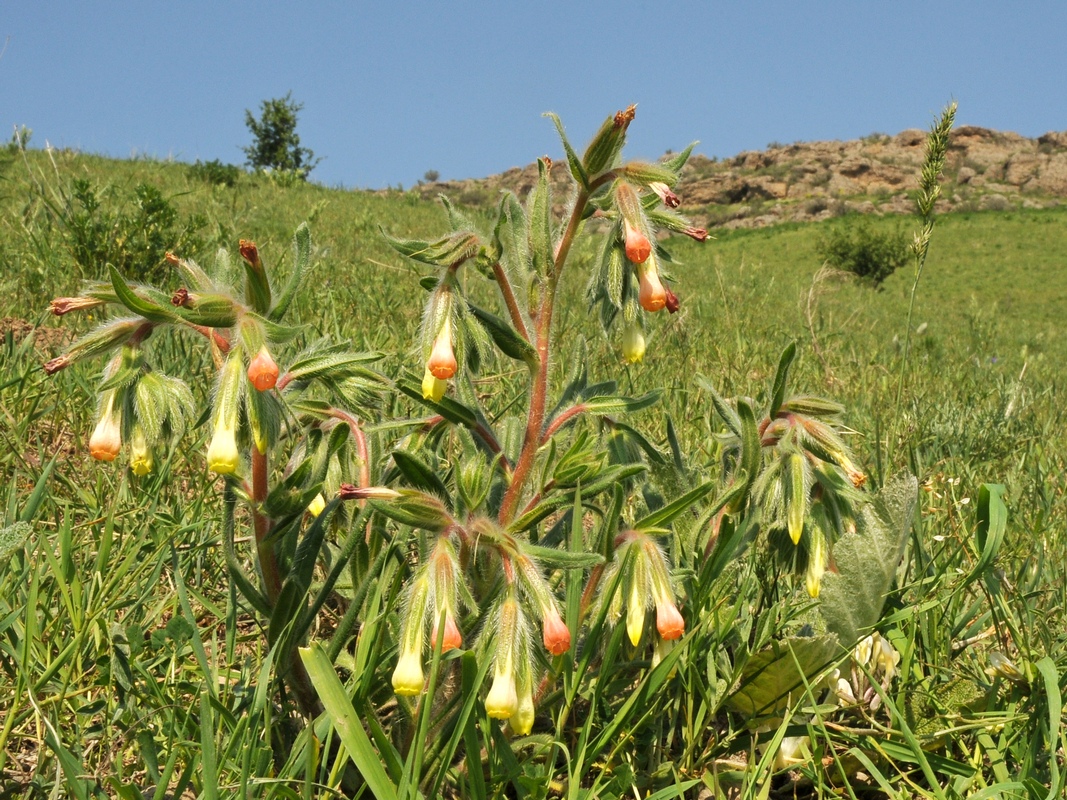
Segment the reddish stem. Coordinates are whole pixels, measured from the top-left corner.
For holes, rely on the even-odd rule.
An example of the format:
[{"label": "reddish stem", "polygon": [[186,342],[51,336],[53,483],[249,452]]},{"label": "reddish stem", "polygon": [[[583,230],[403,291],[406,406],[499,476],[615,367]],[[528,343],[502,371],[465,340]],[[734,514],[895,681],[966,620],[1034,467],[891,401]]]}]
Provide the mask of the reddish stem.
[{"label": "reddish stem", "polygon": [[542,438],[541,445],[546,444],[557,431],[571,419],[584,412],[587,408],[586,404],[578,404],[563,412],[548,426]]},{"label": "reddish stem", "polygon": [[529,335],[509,279],[501,264],[498,262],[493,265],[493,272],[511,317],[512,323],[521,336],[528,342]]}]

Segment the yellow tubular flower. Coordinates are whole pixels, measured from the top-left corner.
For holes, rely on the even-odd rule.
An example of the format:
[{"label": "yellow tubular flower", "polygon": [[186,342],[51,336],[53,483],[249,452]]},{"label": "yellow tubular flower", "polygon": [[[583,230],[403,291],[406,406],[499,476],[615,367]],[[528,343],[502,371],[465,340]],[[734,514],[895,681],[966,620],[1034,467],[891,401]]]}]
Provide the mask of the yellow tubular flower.
[{"label": "yellow tubular flower", "polygon": [[447,382],[434,376],[434,375],[427,367],[422,383],[422,394],[424,399],[432,400],[435,402],[439,402],[445,394],[447,389]]},{"label": "yellow tubular flower", "polygon": [[236,431],[220,423],[215,429],[207,454],[208,468],[212,471],[222,475],[233,474],[239,469],[240,457],[236,442]]}]

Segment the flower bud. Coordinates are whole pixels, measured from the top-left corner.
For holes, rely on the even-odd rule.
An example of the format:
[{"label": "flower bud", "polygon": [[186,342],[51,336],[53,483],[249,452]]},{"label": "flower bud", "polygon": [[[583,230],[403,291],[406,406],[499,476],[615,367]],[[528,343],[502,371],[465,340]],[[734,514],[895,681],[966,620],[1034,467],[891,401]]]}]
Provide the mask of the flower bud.
[{"label": "flower bud", "polygon": [[447,316],[435,339],[427,365],[427,371],[436,378],[443,381],[454,377],[457,369],[457,362],[453,350],[451,338],[452,339],[451,322]]},{"label": "flower bud", "polygon": [[395,490],[380,486],[370,487],[358,487],[352,484],[346,484],[339,486],[339,497],[343,500],[367,500],[365,499],[388,501],[399,498],[401,494]]},{"label": "flower bud", "polygon": [[322,493],[318,493],[307,506],[307,511],[314,517],[318,517],[324,509],[326,504],[325,499]]},{"label": "flower bud", "polygon": [[248,379],[258,391],[263,392],[275,387],[279,374],[279,368],[264,344],[259,350],[257,354],[249,364],[247,372]]},{"label": "flower bud", "polygon": [[560,655],[569,650],[571,643],[570,631],[555,608],[551,607],[548,613],[543,618],[543,640],[546,650],[553,655]]},{"label": "flower bud", "polygon": [[150,473],[153,468],[153,456],[150,448],[147,443],[143,428],[138,424],[134,429],[131,439],[130,466],[135,475],[142,477]]},{"label": "flower bud", "polygon": [[624,236],[625,252],[628,260],[635,264],[645,263],[651,253],[651,245],[647,236],[628,221],[624,221]]},{"label": "flower bud", "polygon": [[825,536],[822,531],[816,528],[811,531],[811,543],[805,575],[806,590],[811,598],[818,598],[821,586],[821,580],[826,570],[827,558]]},{"label": "flower bud", "polygon": [[121,411],[115,408],[116,392],[111,390],[107,393],[103,411],[97,425],[90,438],[89,447],[91,456],[95,459],[110,462],[116,458],[121,448]]},{"label": "flower bud", "polygon": [[237,471],[240,463],[240,456],[236,442],[236,433],[234,429],[220,423],[216,426],[207,453],[208,468],[212,471],[222,475],[233,474]]},{"label": "flower bud", "polygon": [[636,269],[639,285],[639,302],[643,309],[649,312],[656,312],[664,308],[666,304],[666,294],[665,290],[654,265]]},{"label": "flower bud", "polygon": [[633,323],[628,325],[623,334],[622,345],[622,352],[624,361],[631,364],[641,362],[646,350],[646,342],[639,324]]},{"label": "flower bud", "polygon": [[683,234],[699,242],[703,242],[707,240],[708,236],[708,232],[704,229],[692,226],[688,226],[682,229]]},{"label": "flower bud", "polygon": [[513,732],[517,735],[524,736],[529,734],[532,730],[535,719],[535,711],[532,682],[527,674],[526,678],[520,681],[522,685],[518,692],[518,702],[516,710],[510,717],[510,722]]},{"label": "flower bud", "polygon": [[677,208],[680,204],[680,198],[671,189],[666,183],[656,181],[649,184],[649,188],[659,196],[660,200],[669,208]]},{"label": "flower bud", "polygon": [[640,641],[644,626],[645,618],[645,597],[637,580],[631,583],[627,607],[626,624],[627,633],[632,645],[636,647]]},{"label": "flower bud", "polygon": [[435,402],[439,402],[445,394],[447,389],[447,382],[436,377],[427,366],[422,383],[422,395],[424,399],[432,400]]},{"label": "flower bud", "polygon": [[414,696],[422,693],[425,682],[420,653],[413,651],[405,651],[400,657],[392,676],[392,684],[395,694],[405,696]]},{"label": "flower bud", "polygon": [[684,634],[685,626],[683,618],[674,602],[668,598],[664,598],[662,602],[657,600],[657,629],[661,637],[666,640],[672,640],[680,638]]}]

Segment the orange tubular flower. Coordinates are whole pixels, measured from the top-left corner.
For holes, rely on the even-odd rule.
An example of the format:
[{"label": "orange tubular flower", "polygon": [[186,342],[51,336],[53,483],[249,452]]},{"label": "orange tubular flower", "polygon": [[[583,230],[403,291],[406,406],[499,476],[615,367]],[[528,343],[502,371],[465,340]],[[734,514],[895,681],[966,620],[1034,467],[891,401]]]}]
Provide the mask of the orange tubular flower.
[{"label": "orange tubular flower", "polygon": [[263,346],[251,361],[247,371],[247,377],[257,391],[263,392],[275,387],[279,374],[278,366],[265,346]]},{"label": "orange tubular flower", "polygon": [[626,258],[635,264],[643,264],[651,254],[651,245],[647,236],[628,221],[624,221],[624,237]]},{"label": "orange tubular flower", "polygon": [[457,362],[453,351],[451,337],[451,321],[447,318],[435,340],[427,365],[427,371],[435,378],[439,380],[449,380],[457,373]]},{"label": "orange tubular flower", "polygon": [[664,308],[667,302],[667,294],[654,266],[636,270],[639,282],[639,302],[643,309],[649,312],[657,312]]},{"label": "orange tubular flower", "polygon": [[[454,649],[459,649],[463,644],[462,636],[455,619],[452,614],[446,614],[442,643],[442,652],[447,652]],[[431,643],[435,646],[438,639],[439,633],[438,627],[435,621],[431,634]]]},{"label": "orange tubular flower", "polygon": [[543,619],[543,641],[546,649],[553,655],[560,655],[569,650],[571,643],[570,631],[554,607]]},{"label": "orange tubular flower", "polygon": [[684,634],[685,626],[684,620],[673,601],[657,602],[657,629],[661,637],[666,640],[671,640],[679,638]]}]

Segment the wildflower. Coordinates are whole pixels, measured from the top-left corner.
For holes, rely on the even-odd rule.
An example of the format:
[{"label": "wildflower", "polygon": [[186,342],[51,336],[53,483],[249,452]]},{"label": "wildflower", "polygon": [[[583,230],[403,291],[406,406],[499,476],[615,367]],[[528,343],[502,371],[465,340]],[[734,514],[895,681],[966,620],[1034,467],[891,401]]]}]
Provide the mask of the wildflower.
[{"label": "wildflower", "polygon": [[622,351],[624,362],[632,364],[641,362],[646,350],[646,342],[639,324],[633,323],[628,325],[623,334],[622,345]]},{"label": "wildflower", "polygon": [[324,509],[326,504],[323,494],[319,492],[307,507],[307,511],[314,517],[318,517]]},{"label": "wildflower", "polygon": [[101,416],[89,442],[90,455],[95,459],[110,462],[116,458],[121,448],[121,411],[115,408],[116,392],[111,389],[106,395],[106,402]]},{"label": "wildflower", "polygon": [[665,306],[669,313],[672,314],[676,313],[680,307],[680,300],[669,287],[665,286],[664,288],[665,296]]},{"label": "wildflower", "polygon": [[216,426],[207,453],[208,468],[212,471],[223,475],[235,473],[239,467],[240,457],[236,442],[236,430],[220,421]]},{"label": "wildflower", "polygon": [[[445,623],[442,642],[442,652],[460,648],[463,642],[461,633],[454,617],[450,611],[445,616]],[[439,630],[436,621],[431,632],[431,641],[435,647],[439,636]]]},{"label": "wildflower", "polygon": [[[641,585],[642,582],[635,579],[631,582],[630,593],[627,608],[626,626],[629,639],[635,647],[639,644],[644,627],[645,615],[645,596]],[[639,565],[635,564],[635,578]]]},{"label": "wildflower", "polygon": [[680,198],[671,189],[666,183],[660,182],[653,182],[649,184],[649,188],[658,195],[664,205],[670,208],[677,208],[680,204]]},{"label": "wildflower", "polygon": [[526,735],[531,732],[535,718],[535,710],[533,694],[532,678],[528,666],[521,670],[518,681],[518,700],[516,709],[509,719],[513,732],[518,735]]},{"label": "wildflower", "polygon": [[[453,351],[451,339],[452,335],[450,318],[446,317],[444,322],[434,341],[432,349],[427,365],[427,371],[435,378],[443,381],[454,377],[457,369],[457,362]],[[424,397],[426,393],[426,386],[424,381]]]},{"label": "wildflower", "polygon": [[670,640],[679,638],[684,634],[685,626],[684,620],[673,600],[669,598],[657,598],[657,629],[663,639]]},{"label": "wildflower", "polygon": [[427,366],[422,383],[422,394],[424,399],[432,400],[435,402],[439,402],[447,391],[447,382],[436,377]]},{"label": "wildflower", "polygon": [[703,242],[707,240],[708,236],[708,232],[704,229],[691,226],[686,226],[681,232],[685,235],[699,242]]},{"label": "wildflower", "polygon": [[401,655],[397,665],[392,675],[392,684],[395,694],[405,696],[414,696],[421,693],[425,682],[420,653],[412,651],[405,651]]},{"label": "wildflower", "polygon": [[257,391],[263,392],[275,387],[279,374],[279,368],[267,348],[263,345],[248,365],[247,376]]},{"label": "wildflower", "polygon": [[993,651],[988,654],[989,668],[985,671],[989,674],[1008,679],[1013,682],[1020,683],[1026,682],[1026,678],[1023,672],[1005,655],[997,651]]},{"label": "wildflower", "polygon": [[825,573],[827,560],[825,536],[821,530],[815,529],[811,531],[811,543],[805,575],[805,583],[807,591],[810,597],[817,598],[820,592],[822,578]]},{"label": "wildflower", "polygon": [[493,718],[500,719],[508,719],[515,715],[518,710],[519,703],[512,662],[510,656],[503,665],[499,664],[494,672],[494,680],[485,701],[485,708],[488,715]]},{"label": "wildflower", "polygon": [[147,443],[143,428],[138,424],[134,429],[131,441],[130,466],[135,475],[142,477],[150,473],[154,466],[152,453]]},{"label": "wildflower", "polygon": [[635,264],[643,264],[651,254],[651,245],[647,236],[628,220],[624,220],[624,239],[626,258]]},{"label": "wildflower", "polygon": [[666,304],[666,293],[655,267],[655,265],[636,268],[637,275],[639,282],[639,301],[642,308],[649,312],[656,312],[664,308]]},{"label": "wildflower", "polygon": [[497,619],[496,632],[496,650],[494,668],[494,679],[485,701],[485,710],[490,717],[498,719],[509,719],[515,715],[519,706],[515,670],[515,660],[524,640],[524,624],[518,604],[513,593],[501,603]]},{"label": "wildflower", "polygon": [[546,650],[553,655],[561,655],[569,649],[571,644],[571,638],[570,631],[553,605],[544,617],[543,622],[543,640]]},{"label": "wildflower", "polygon": [[239,251],[242,257],[255,269],[260,269],[262,265],[257,246],[253,241],[242,239],[239,242]]}]

